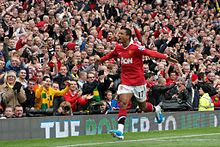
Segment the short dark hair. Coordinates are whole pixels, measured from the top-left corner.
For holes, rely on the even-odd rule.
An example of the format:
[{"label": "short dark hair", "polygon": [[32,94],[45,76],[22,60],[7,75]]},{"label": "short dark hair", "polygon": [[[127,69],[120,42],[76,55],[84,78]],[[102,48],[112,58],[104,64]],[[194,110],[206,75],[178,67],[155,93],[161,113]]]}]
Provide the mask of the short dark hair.
[{"label": "short dark hair", "polygon": [[15,111],[15,108],[19,107],[23,107],[20,105],[16,105],[14,108]]},{"label": "short dark hair", "polygon": [[131,39],[132,34],[131,30],[123,26],[122,25],[121,30],[125,30],[126,31],[126,35],[128,35],[130,40]]},{"label": "short dark hair", "polygon": [[44,82],[47,78],[52,79],[48,76],[44,76],[43,79]]},{"label": "short dark hair", "polygon": [[30,82],[35,82],[37,81],[33,78],[31,78],[28,80],[28,84]]}]

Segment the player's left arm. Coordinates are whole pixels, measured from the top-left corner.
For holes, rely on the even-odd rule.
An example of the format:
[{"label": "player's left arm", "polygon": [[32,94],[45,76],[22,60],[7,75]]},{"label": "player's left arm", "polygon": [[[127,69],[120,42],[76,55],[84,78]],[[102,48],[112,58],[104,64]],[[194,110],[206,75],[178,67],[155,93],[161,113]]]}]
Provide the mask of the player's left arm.
[{"label": "player's left arm", "polygon": [[166,59],[166,60],[174,63],[178,63],[179,62],[175,59],[167,55],[160,53],[156,51],[152,51],[148,49],[143,46],[138,46],[139,51],[140,49],[141,54],[145,55],[146,56],[154,57],[155,58],[159,58]]}]

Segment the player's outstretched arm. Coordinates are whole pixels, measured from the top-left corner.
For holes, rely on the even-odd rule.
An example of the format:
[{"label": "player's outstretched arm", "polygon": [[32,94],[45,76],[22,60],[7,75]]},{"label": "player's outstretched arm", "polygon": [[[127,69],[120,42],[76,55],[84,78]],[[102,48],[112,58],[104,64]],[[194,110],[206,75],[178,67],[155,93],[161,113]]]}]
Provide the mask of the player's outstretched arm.
[{"label": "player's outstretched arm", "polygon": [[165,59],[168,61],[173,63],[177,63],[179,62],[175,59],[169,56]]},{"label": "player's outstretched arm", "polygon": [[95,65],[96,66],[97,66],[101,64],[102,63],[99,57],[97,60],[96,58]]}]

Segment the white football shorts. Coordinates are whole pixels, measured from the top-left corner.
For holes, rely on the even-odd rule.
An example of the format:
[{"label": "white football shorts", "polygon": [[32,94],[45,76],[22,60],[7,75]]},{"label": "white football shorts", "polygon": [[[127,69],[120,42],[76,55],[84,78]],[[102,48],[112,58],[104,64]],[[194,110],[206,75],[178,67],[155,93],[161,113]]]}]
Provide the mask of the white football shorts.
[{"label": "white football shorts", "polygon": [[117,93],[118,95],[128,93],[133,93],[136,98],[136,99],[138,102],[142,102],[146,101],[146,92],[147,94],[146,83],[145,85],[133,86],[124,85],[120,84],[118,87]]}]

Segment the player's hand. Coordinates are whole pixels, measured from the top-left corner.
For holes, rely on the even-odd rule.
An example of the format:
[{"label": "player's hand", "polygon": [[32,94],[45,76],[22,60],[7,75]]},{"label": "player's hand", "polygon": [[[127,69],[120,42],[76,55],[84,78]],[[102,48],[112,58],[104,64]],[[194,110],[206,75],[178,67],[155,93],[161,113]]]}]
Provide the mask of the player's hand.
[{"label": "player's hand", "polygon": [[177,63],[179,62],[175,59],[169,56],[168,56],[166,60],[171,62],[173,63]]},{"label": "player's hand", "polygon": [[95,66],[97,66],[101,64],[101,60],[100,59],[96,59],[95,64]]}]

